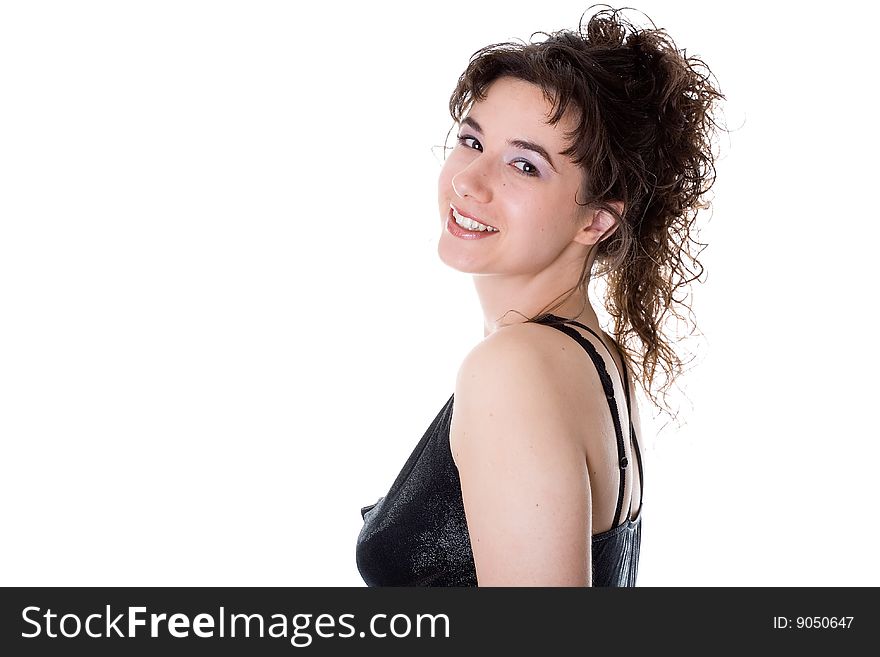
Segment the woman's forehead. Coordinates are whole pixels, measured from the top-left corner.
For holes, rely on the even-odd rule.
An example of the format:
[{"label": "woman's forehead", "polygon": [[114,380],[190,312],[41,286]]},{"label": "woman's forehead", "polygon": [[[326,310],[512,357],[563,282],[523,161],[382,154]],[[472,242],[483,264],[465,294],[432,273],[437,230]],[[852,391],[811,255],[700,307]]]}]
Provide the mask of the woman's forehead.
[{"label": "woman's forehead", "polygon": [[553,102],[538,85],[515,78],[505,77],[495,81],[488,87],[483,100],[474,102],[466,116],[461,120],[460,125],[472,128],[484,136],[541,153],[558,172],[572,164],[569,156],[564,153],[570,146],[571,135],[575,132],[576,122],[573,111],[569,108],[556,124],[549,122],[554,113]]},{"label": "woman's forehead", "polygon": [[541,87],[533,83],[516,78],[505,76],[494,81],[487,87],[484,98],[473,103],[466,116],[486,130],[519,127],[564,142],[565,131],[571,131],[576,121],[573,110],[568,108],[560,121],[554,125],[549,122],[554,113],[554,104]]}]

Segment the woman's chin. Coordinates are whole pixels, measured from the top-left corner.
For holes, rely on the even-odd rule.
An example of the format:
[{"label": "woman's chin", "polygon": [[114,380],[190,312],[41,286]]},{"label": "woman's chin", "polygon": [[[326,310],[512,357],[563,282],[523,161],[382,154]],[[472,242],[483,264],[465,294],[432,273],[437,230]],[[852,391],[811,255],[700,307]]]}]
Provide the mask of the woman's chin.
[{"label": "woman's chin", "polygon": [[462,273],[471,274],[475,274],[482,273],[482,264],[475,261],[472,255],[467,256],[454,248],[454,245],[445,244],[443,237],[439,242],[437,251],[440,261],[450,268]]}]

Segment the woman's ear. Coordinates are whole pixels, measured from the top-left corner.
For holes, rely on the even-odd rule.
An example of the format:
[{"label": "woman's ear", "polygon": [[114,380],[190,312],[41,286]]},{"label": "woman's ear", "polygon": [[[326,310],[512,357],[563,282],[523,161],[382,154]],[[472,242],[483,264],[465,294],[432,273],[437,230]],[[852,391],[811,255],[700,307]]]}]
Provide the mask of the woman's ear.
[{"label": "woman's ear", "polygon": [[[599,242],[607,238],[617,229],[619,222],[613,214],[604,209],[598,208],[593,208],[589,210],[590,221],[579,230],[574,239],[579,243],[590,246]],[[622,216],[623,214],[623,202],[613,201],[608,203],[612,207]]]}]

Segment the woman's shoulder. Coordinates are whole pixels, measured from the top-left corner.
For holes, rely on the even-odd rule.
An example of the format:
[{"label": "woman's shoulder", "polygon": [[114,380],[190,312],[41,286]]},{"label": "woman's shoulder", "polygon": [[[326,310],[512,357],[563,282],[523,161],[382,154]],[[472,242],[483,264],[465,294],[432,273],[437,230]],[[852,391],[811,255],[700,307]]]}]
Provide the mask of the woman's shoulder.
[{"label": "woman's shoulder", "polygon": [[572,349],[579,348],[570,337],[551,327],[536,323],[521,323],[507,326],[492,333],[472,348],[463,360],[458,372],[455,396],[456,406],[463,404],[510,416],[518,416],[529,409],[522,421],[545,421],[549,417],[564,426],[572,427],[572,431],[582,423],[584,413],[589,411],[580,400],[593,396],[604,401],[604,395],[592,377],[582,377],[581,360],[572,357]]},{"label": "woman's shoulder", "polygon": [[481,585],[500,585],[506,582],[541,582],[568,585],[589,579],[583,555],[588,554],[591,529],[592,500],[580,427],[568,420],[574,405],[557,389],[559,376],[543,332],[554,330],[538,325],[513,325],[496,331],[476,345],[462,362],[450,428],[449,445],[458,473],[476,571]]},{"label": "woman's shoulder", "polygon": [[523,322],[506,326],[495,331],[474,346],[462,361],[460,371],[470,372],[475,369],[502,369],[519,368],[531,375],[557,377],[563,374],[566,367],[571,365],[570,352],[573,344],[571,337],[554,328],[535,322]]}]

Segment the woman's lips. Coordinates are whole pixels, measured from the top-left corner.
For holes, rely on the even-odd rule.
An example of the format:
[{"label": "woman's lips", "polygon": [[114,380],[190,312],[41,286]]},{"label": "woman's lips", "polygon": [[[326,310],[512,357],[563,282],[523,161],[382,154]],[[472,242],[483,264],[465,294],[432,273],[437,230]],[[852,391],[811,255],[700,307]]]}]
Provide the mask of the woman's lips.
[{"label": "woman's lips", "polygon": [[495,230],[498,230],[496,226],[493,226],[484,221],[480,218],[475,217],[464,212],[458,208],[453,204],[449,204],[454,213],[461,217],[469,219],[475,222],[489,227]]},{"label": "woman's lips", "polygon": [[481,239],[493,236],[499,234],[499,231],[474,231],[464,228],[456,223],[453,217],[453,211],[451,207],[447,215],[446,230],[453,236],[468,240]]}]

